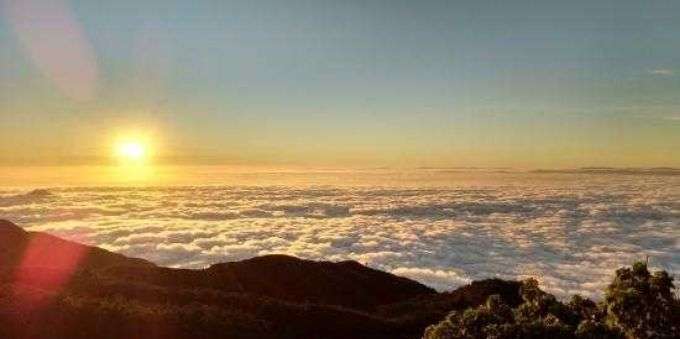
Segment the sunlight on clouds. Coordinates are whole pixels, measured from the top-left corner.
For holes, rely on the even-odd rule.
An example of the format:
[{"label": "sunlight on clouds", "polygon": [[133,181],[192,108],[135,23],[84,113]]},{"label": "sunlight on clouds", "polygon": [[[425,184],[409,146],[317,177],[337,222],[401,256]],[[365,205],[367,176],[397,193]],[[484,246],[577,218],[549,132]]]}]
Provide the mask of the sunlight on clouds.
[{"label": "sunlight on clouds", "polygon": [[680,231],[679,176],[635,175],[559,175],[539,176],[525,173],[525,180],[508,179],[503,183],[475,181],[442,187],[330,186],[282,185],[274,186],[224,186],[69,188],[42,190],[5,189],[0,191],[0,215],[36,231],[45,231],[128,255],[149,259],[159,264],[176,267],[204,267],[217,262],[238,260],[271,253],[288,254],[310,259],[339,260],[353,259],[370,266],[412,278],[442,290],[453,288],[472,280],[493,277],[514,279],[535,276],[548,291],[561,295],[578,293],[597,297],[616,267],[650,256],[652,265],[673,272],[680,272]]},{"label": "sunlight on clouds", "polygon": [[154,180],[155,171],[153,166],[145,164],[136,164],[123,164],[117,167],[110,168],[111,180],[121,184],[144,184],[150,181]]}]

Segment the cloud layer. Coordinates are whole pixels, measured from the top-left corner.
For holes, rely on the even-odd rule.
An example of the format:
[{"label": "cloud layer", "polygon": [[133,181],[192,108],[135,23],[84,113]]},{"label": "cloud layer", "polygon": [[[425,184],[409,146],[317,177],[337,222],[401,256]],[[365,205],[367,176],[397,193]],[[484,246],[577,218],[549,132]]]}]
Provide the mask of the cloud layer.
[{"label": "cloud layer", "polygon": [[263,187],[73,188],[28,191],[24,190],[0,190],[0,217],[12,220],[31,230],[44,231],[132,256],[146,258],[161,265],[198,268],[218,262],[238,260],[270,253],[283,253],[311,259],[338,260],[353,259],[370,266],[415,279],[441,290],[450,289],[476,279],[491,277],[512,278],[537,277],[548,291],[562,296],[578,293],[597,298],[617,267],[650,256],[652,266],[680,273],[680,178],[676,176],[591,175],[572,177],[556,174],[553,180],[535,181],[529,175],[502,183],[476,183],[444,188],[322,187],[269,186]]}]

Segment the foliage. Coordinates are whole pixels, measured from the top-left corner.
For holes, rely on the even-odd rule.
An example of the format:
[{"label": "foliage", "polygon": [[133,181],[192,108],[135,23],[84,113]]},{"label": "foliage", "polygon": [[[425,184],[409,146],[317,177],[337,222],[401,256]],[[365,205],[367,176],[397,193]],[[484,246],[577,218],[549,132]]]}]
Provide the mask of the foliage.
[{"label": "foliage", "polygon": [[622,268],[616,271],[616,276],[606,291],[605,299],[599,304],[575,294],[566,305],[540,289],[535,278],[523,281],[519,291],[523,302],[514,309],[510,307],[498,296],[490,296],[486,304],[461,311],[453,311],[444,320],[427,328],[424,334],[424,339],[457,339],[480,338],[508,339],[515,338],[569,338],[590,339],[601,338],[606,339],[629,338],[679,338],[680,328],[680,301],[674,298],[672,278],[665,270],[650,274],[645,263],[635,263],[632,268]]},{"label": "foliage", "polygon": [[605,295],[606,319],[608,324],[621,330],[630,338],[678,338],[680,331],[680,307],[672,292],[673,286],[672,279],[666,271],[658,271],[651,275],[645,264],[638,262],[632,268],[622,268],[616,271],[616,277],[608,287]]}]

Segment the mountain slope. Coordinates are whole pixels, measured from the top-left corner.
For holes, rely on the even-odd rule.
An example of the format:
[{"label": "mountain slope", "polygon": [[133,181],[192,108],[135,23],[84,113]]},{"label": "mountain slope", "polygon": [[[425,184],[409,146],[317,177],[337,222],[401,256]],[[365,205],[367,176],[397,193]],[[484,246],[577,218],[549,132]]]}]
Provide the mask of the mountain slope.
[{"label": "mountain slope", "polygon": [[157,266],[144,260],[129,258],[100,249],[67,241],[40,232],[27,232],[8,221],[0,221],[0,337],[25,338],[126,338],[130,337],[165,338],[418,338],[426,326],[441,318],[452,309],[460,309],[482,303],[490,293],[506,295],[511,299],[518,294],[516,283],[493,280],[468,286],[460,292],[439,293],[417,282],[363,266],[356,262],[317,262],[280,255],[264,256],[238,262],[217,264],[203,270],[174,269]]}]

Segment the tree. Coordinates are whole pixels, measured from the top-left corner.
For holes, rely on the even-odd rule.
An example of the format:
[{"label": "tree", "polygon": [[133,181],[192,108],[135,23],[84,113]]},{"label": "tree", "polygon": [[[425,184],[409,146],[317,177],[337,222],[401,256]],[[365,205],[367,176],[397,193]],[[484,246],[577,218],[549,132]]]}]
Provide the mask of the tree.
[{"label": "tree", "polygon": [[609,325],[617,327],[625,333],[627,338],[680,338],[680,309],[678,301],[673,296],[672,289],[674,289],[673,280],[664,270],[650,274],[645,263],[638,262],[633,265],[632,269],[627,267],[617,270],[614,280],[608,287],[605,294],[606,314],[606,320]]},{"label": "tree", "polygon": [[617,270],[613,281],[606,290],[605,299],[599,304],[575,294],[566,305],[540,289],[535,279],[528,279],[522,282],[519,292],[523,302],[514,309],[508,307],[498,295],[490,296],[485,304],[462,312],[453,311],[440,323],[428,327],[423,336],[427,339],[452,339],[483,338],[506,339],[534,338],[623,339],[680,338],[680,301],[673,296],[673,279],[665,270],[650,274],[646,264],[637,262],[631,267]]}]

